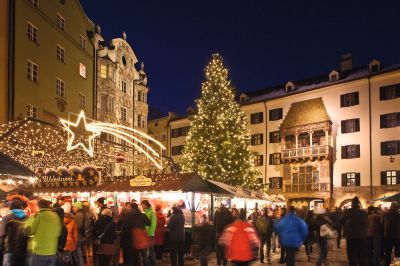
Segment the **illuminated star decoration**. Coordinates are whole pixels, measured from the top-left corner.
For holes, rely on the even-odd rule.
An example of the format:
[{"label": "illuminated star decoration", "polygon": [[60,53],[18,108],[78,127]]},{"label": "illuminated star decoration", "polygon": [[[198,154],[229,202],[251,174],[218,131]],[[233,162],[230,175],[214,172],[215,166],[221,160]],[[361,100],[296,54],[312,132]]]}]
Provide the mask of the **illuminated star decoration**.
[{"label": "illuminated star decoration", "polygon": [[[82,147],[92,158],[94,154],[93,145],[94,147],[94,139],[102,133],[113,135],[121,140],[123,140],[130,144],[137,150],[145,155],[156,166],[160,169],[163,168],[160,154],[166,149],[161,143],[148,135],[136,129],[120,125],[108,123],[98,122],[94,121],[90,123],[86,123],[86,118],[84,113],[82,110],[75,124],[61,118],[60,121],[68,132],[68,144],[67,151],[80,147]],[[87,147],[80,142],[74,145],[73,144],[75,136],[69,126],[77,127],[82,119],[85,130],[92,133],[88,140],[89,144]],[[160,149],[160,153],[158,153],[147,143],[145,141],[149,141],[155,143]],[[160,163],[155,159],[160,159]],[[144,141],[140,138],[144,138]]]},{"label": "illuminated star decoration", "polygon": [[[70,151],[79,147],[83,148],[92,158],[94,155],[94,139],[102,133],[100,132],[92,129],[88,127],[88,126],[84,112],[85,111],[81,111],[76,122],[74,123],[64,119],[60,119],[61,124],[63,125],[65,130],[68,132],[68,136],[67,151]],[[88,144],[87,146],[82,143],[83,142],[78,142],[74,144],[75,140],[75,133],[71,130],[71,126],[73,128],[77,128],[79,127],[82,122],[84,126],[83,128],[88,132],[91,132],[88,140]]]}]

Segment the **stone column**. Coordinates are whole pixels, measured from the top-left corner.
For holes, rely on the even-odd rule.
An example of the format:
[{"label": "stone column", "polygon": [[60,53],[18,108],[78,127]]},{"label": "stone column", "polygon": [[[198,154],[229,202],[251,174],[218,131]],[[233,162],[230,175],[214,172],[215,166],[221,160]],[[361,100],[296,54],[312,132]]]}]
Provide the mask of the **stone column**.
[{"label": "stone column", "polygon": [[329,134],[328,130],[323,131],[325,132],[325,145],[329,145]]},{"label": "stone column", "polygon": [[309,146],[311,147],[314,145],[312,145],[313,131],[310,131],[309,134],[310,142]]},{"label": "stone column", "polygon": [[298,149],[299,148],[298,145],[298,138],[299,134],[297,132],[295,135],[295,148]]}]

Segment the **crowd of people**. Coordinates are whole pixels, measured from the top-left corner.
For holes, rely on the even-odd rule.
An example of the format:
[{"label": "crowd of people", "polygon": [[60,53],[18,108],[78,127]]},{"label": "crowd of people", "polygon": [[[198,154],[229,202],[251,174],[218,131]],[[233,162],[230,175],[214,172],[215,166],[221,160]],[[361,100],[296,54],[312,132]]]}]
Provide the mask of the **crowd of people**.
[{"label": "crowd of people", "polygon": [[167,250],[169,251],[169,265],[185,265],[185,258],[198,259],[201,266],[207,266],[211,254],[215,251],[218,265],[248,265],[258,260],[262,263],[271,263],[271,254],[280,251],[279,263],[291,266],[296,264],[296,255],[303,245],[309,262],[315,246],[319,247],[316,265],[328,265],[328,251],[340,248],[342,236],[346,238],[346,248],[349,265],[389,266],[393,256],[400,257],[400,214],[398,204],[394,202],[388,210],[371,206],[366,210],[362,209],[359,199],[355,197],[350,208],[343,211],[338,208],[331,212],[323,208],[317,208],[313,211],[291,207],[274,209],[255,206],[254,210],[248,215],[244,209],[228,208],[222,205],[217,209],[211,222],[206,214],[202,215],[199,222],[193,226],[189,237],[185,231],[185,208],[175,204],[166,216],[158,204],[154,208],[147,199],[139,203],[135,201],[126,203],[120,211],[107,205],[104,198],[97,199],[95,208],[91,208],[86,201],[73,203],[70,196],[59,197],[55,203],[42,199],[34,198],[29,201],[17,196],[9,201],[9,213],[3,217],[0,226],[0,243],[2,264],[6,266],[23,265],[39,266],[43,265],[80,266],[92,264],[102,266],[119,265],[121,249],[123,265],[160,265]]}]

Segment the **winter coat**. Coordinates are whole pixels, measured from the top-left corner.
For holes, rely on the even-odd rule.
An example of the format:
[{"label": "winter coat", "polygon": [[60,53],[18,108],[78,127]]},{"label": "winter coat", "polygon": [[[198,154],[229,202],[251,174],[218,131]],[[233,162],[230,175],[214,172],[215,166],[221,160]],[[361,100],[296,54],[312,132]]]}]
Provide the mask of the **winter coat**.
[{"label": "winter coat", "polygon": [[116,224],[112,218],[111,217],[102,215],[99,219],[95,224],[94,231],[94,236],[97,238],[102,234],[104,233],[104,235],[101,239],[101,244],[113,244],[116,239],[117,239],[116,229]]},{"label": "winter coat", "polygon": [[9,253],[16,253],[22,256],[27,253],[27,238],[23,231],[27,216],[24,211],[25,210],[20,209],[11,210],[11,213],[2,218],[2,221],[0,227],[0,243],[4,254]]},{"label": "winter coat", "polygon": [[400,239],[400,216],[399,209],[395,208],[391,208],[384,216],[383,218],[384,232],[384,238],[387,239]]},{"label": "winter coat", "polygon": [[344,234],[348,239],[366,239],[367,235],[368,223],[368,216],[367,212],[358,208],[350,208],[345,211],[343,216]]},{"label": "winter coat", "polygon": [[78,229],[74,219],[74,215],[67,213],[65,213],[64,219],[64,223],[67,228],[68,232],[66,244],[64,248],[64,250],[71,251],[75,251],[77,246],[78,238]]},{"label": "winter coat", "polygon": [[256,220],[255,222],[255,226],[257,231],[259,235],[268,236],[266,237],[271,237],[273,230],[273,221],[271,217],[266,215],[259,215]]},{"label": "winter coat", "polygon": [[222,206],[220,210],[215,212],[214,219],[214,224],[216,233],[219,234],[223,232],[226,226],[232,223],[233,221],[232,215],[228,209]]},{"label": "winter coat", "polygon": [[227,226],[219,239],[219,244],[225,247],[225,258],[230,261],[234,261],[243,262],[254,260],[260,242],[255,229],[252,225],[246,222],[241,220],[237,220],[232,224]]},{"label": "winter coat", "polygon": [[153,207],[149,207],[149,208],[144,209],[144,212],[149,220],[150,220],[150,225],[145,227],[147,228],[146,229],[148,236],[153,237],[154,237],[157,224],[157,219],[155,211],[151,208]]},{"label": "winter coat", "polygon": [[298,217],[293,213],[289,213],[276,222],[274,226],[275,230],[279,235],[281,243],[283,247],[299,248],[302,244],[308,234],[308,230],[307,226],[303,220]]},{"label": "winter coat", "polygon": [[39,255],[48,256],[55,255],[57,251],[58,243],[58,239],[61,233],[61,222],[59,216],[54,212],[51,209],[43,208],[36,214],[29,219],[25,224],[24,231],[27,236],[32,236],[32,253]]},{"label": "winter coat", "polygon": [[154,245],[163,245],[165,241],[165,231],[166,219],[165,215],[161,212],[156,212],[157,222],[157,224],[155,232]]},{"label": "winter coat", "polygon": [[169,230],[169,238],[171,242],[185,241],[185,234],[184,230],[185,220],[183,213],[181,210],[176,210],[171,216],[168,222],[167,226]]},{"label": "winter coat", "polygon": [[86,213],[81,210],[80,210],[75,213],[75,222],[77,226],[78,230],[78,237],[79,241],[83,241],[87,236],[87,232],[91,231],[90,230],[90,217],[89,213]]},{"label": "winter coat", "polygon": [[146,215],[142,213],[137,210],[133,210],[127,214],[122,224],[121,245],[122,245],[128,249],[132,249],[132,229],[136,228],[145,229],[146,226],[150,225],[150,222]]},{"label": "winter coat", "polygon": [[203,223],[195,225],[192,228],[192,243],[193,245],[197,245],[201,247],[210,247],[212,246],[212,242],[214,231],[214,230],[213,226],[207,223]]},{"label": "winter coat", "polygon": [[377,238],[382,237],[383,229],[382,220],[382,216],[378,214],[374,213],[368,215],[368,223],[367,236],[370,237]]}]

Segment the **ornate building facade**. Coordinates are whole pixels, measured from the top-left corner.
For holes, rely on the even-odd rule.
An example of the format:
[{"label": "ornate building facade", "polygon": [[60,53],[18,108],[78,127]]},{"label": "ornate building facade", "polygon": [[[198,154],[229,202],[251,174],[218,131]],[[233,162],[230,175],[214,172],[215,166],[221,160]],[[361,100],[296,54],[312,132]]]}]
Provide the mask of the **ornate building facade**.
[{"label": "ornate building facade", "polygon": [[[127,37],[124,32],[121,38],[112,39],[108,46],[102,37],[99,25],[96,29],[97,61],[97,76],[96,97],[97,101],[96,110],[96,120],[109,123],[121,125],[147,133],[147,122],[148,110],[147,97],[149,90],[147,83],[147,76],[144,70],[144,63],[142,62],[138,70],[135,65],[139,62],[131,46],[127,41]],[[113,143],[121,149],[121,153],[112,155],[116,157],[116,163],[111,167],[114,175],[131,175],[140,173],[139,169],[143,169],[145,162],[141,164],[140,160],[143,159],[133,148],[131,152],[135,154],[135,163],[126,162],[122,155],[122,151],[130,149],[131,145],[122,140],[117,139],[111,134],[104,134],[102,138]]]}]

